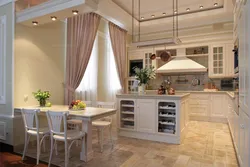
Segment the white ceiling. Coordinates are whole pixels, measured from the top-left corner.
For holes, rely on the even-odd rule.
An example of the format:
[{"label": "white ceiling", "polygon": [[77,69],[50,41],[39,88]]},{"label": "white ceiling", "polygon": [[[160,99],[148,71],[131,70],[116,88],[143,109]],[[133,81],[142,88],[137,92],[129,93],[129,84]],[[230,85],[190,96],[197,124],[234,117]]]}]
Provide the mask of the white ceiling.
[{"label": "white ceiling", "polygon": [[[135,16],[138,20],[139,16],[138,15],[142,16],[146,19],[151,19],[151,15],[155,15],[155,18],[164,16],[162,14],[162,13],[166,13],[166,15],[172,15],[173,13],[173,0],[140,0],[140,13],[139,10],[139,0],[134,0],[134,10]],[[189,13],[190,12],[202,11],[215,8],[214,3],[218,3],[217,9],[218,7],[222,7],[224,6],[224,0],[178,0],[178,12],[179,14],[183,13],[187,13],[186,9],[188,8],[190,9]],[[116,4],[131,15],[132,15],[132,6],[133,0],[113,0]],[[200,6],[203,6],[203,9],[200,9]],[[225,0],[225,1],[229,1],[230,0]]]}]

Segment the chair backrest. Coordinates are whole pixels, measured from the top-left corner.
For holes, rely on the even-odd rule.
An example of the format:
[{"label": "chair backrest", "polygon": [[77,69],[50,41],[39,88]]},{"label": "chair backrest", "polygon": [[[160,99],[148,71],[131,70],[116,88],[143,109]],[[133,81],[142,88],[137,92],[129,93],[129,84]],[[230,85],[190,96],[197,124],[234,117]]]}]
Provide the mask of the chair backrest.
[{"label": "chair backrest", "polygon": [[84,102],[87,106],[88,107],[92,107],[92,101],[84,101]]},{"label": "chair backrest", "polygon": [[[37,130],[35,131],[39,132],[39,124],[38,113],[41,111],[38,109],[21,109],[21,111],[25,127],[25,128],[26,131],[31,130]],[[35,124],[34,122],[35,119]]]},{"label": "chair backrest", "polygon": [[[67,119],[69,112],[67,111],[63,112],[53,111],[47,111],[46,113],[48,121],[50,131],[52,136],[55,134],[60,135],[65,135],[63,136],[67,137]],[[62,121],[63,123],[63,132],[61,129]]]},{"label": "chair backrest", "polygon": [[[96,101],[96,105],[98,108],[102,108],[115,109],[116,107],[116,103],[114,102],[104,102],[98,101],[97,103]],[[108,121],[112,123],[112,116],[107,116],[109,117],[106,117],[100,120]]]}]

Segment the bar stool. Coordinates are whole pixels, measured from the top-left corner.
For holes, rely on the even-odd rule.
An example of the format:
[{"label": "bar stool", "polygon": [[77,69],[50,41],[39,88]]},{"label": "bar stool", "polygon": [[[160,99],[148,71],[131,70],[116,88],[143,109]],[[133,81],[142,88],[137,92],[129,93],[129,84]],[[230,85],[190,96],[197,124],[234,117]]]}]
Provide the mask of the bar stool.
[{"label": "bar stool", "polygon": [[[103,132],[105,128],[109,128],[109,133],[112,146],[113,149],[112,131],[112,116],[108,116],[110,117],[106,117],[102,119],[95,121],[92,122],[93,127],[97,129],[98,137],[98,141],[100,145],[101,152],[103,152]],[[110,108],[115,109],[115,103],[113,102],[97,102],[97,107],[102,108]]]},{"label": "bar stool", "polygon": [[[47,128],[40,128],[39,125],[38,113],[40,113],[40,110],[38,109],[21,109],[21,111],[25,127],[25,142],[23,154],[22,159],[23,161],[26,153],[30,138],[30,136],[36,136],[37,140],[37,165],[39,164],[39,160],[40,154],[41,145],[43,142],[44,150],[45,152],[45,140],[44,142],[45,137],[49,137],[49,129]],[[40,141],[40,139],[41,135],[42,137]],[[34,122],[35,119],[35,123]],[[35,124],[35,126],[33,125]]]}]

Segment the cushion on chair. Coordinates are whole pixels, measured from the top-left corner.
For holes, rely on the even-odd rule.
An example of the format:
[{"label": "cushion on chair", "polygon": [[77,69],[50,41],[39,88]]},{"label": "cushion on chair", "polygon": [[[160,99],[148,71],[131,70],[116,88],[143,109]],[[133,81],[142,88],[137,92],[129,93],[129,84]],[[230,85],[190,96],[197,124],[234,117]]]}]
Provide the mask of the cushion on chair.
[{"label": "cushion on chair", "polygon": [[[39,134],[42,135],[49,133],[50,133],[48,128],[46,127],[42,128],[39,128]],[[37,135],[37,131],[35,130],[29,130],[26,132],[32,135]]]},{"label": "cushion on chair", "polygon": [[93,121],[92,124],[94,126],[100,127],[103,126],[108,126],[112,123],[111,122],[105,121]]},{"label": "cushion on chair", "polygon": [[[77,130],[68,130],[67,133],[67,140],[72,140],[81,139],[84,135],[85,137],[85,133],[81,131]],[[64,135],[53,135],[53,138],[56,140],[60,141],[64,141]]]}]

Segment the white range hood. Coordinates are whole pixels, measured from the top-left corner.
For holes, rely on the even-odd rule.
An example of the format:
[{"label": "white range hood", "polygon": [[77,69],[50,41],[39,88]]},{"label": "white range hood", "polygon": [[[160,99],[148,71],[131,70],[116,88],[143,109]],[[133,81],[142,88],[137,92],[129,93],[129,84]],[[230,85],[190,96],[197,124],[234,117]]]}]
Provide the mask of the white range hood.
[{"label": "white range hood", "polygon": [[179,74],[188,73],[202,73],[207,72],[207,68],[196,62],[190,59],[185,56],[178,56],[178,53],[182,53],[185,51],[182,49],[178,49],[177,52],[177,56],[173,58],[171,58],[173,59],[161,67],[156,70],[156,73],[164,74],[181,73]]}]

